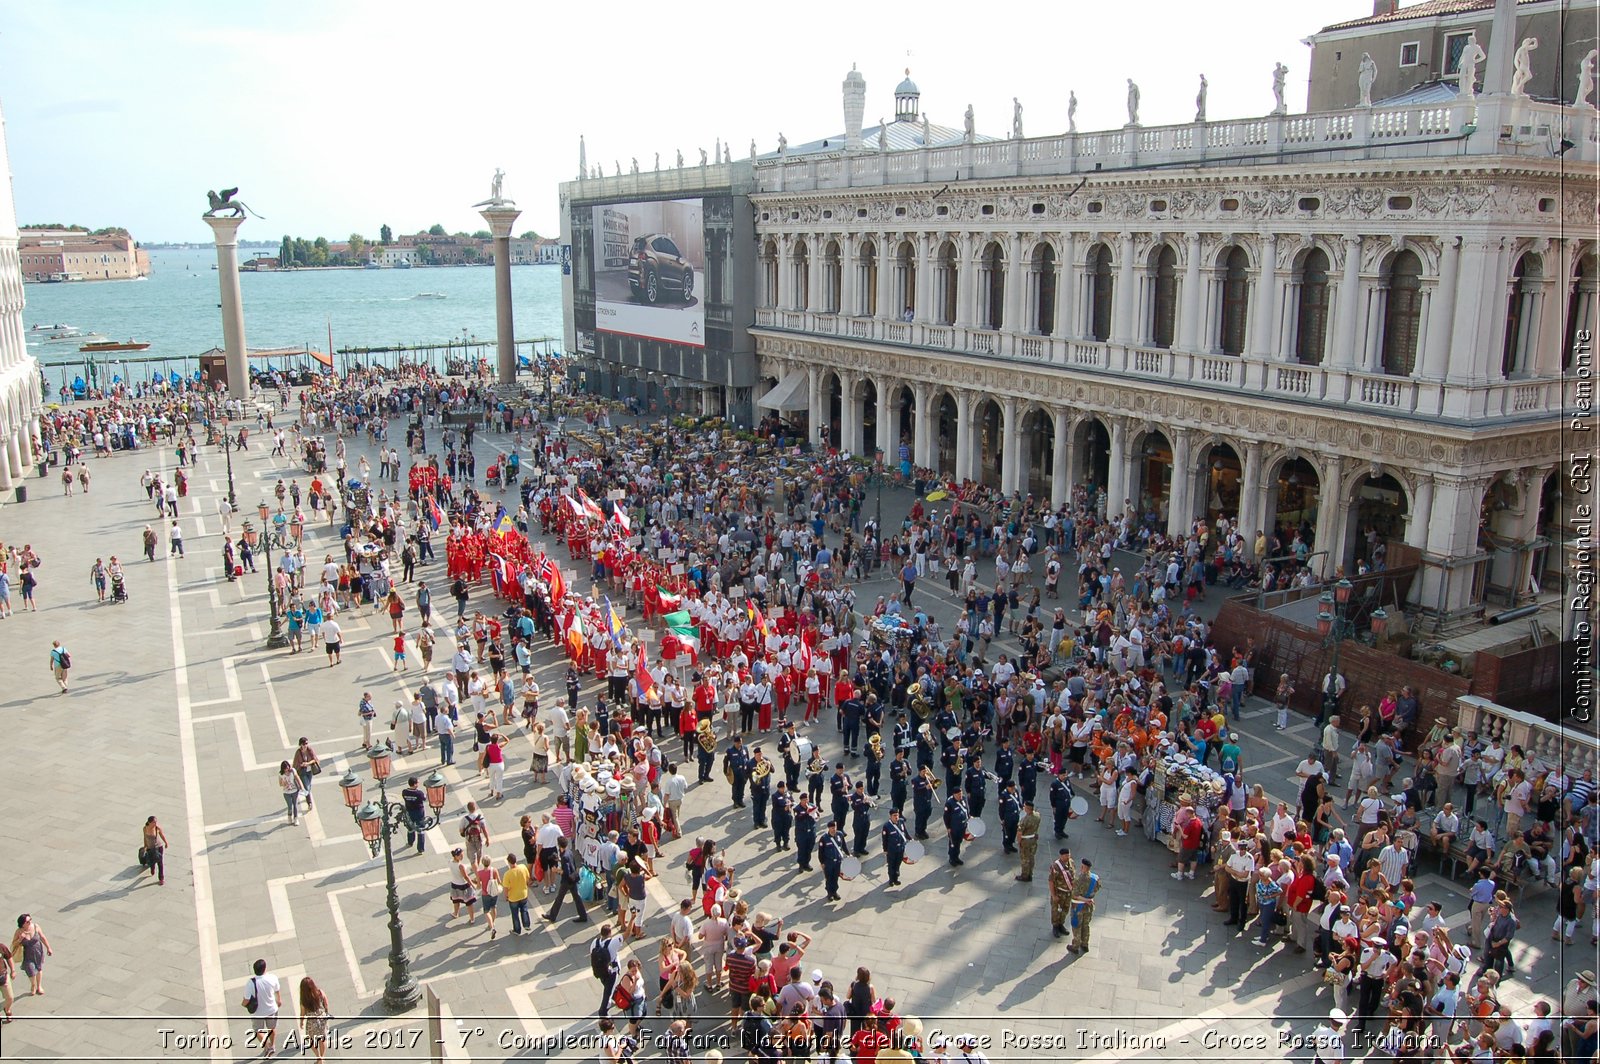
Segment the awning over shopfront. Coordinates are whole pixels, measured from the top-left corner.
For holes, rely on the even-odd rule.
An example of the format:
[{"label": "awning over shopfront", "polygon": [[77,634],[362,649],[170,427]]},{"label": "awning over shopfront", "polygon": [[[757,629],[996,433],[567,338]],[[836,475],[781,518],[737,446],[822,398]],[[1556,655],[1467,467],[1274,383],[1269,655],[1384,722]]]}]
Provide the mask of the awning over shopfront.
[{"label": "awning over shopfront", "polygon": [[762,408],[779,411],[805,410],[809,408],[809,373],[802,369],[790,372],[764,396],[757,400],[757,405]]}]

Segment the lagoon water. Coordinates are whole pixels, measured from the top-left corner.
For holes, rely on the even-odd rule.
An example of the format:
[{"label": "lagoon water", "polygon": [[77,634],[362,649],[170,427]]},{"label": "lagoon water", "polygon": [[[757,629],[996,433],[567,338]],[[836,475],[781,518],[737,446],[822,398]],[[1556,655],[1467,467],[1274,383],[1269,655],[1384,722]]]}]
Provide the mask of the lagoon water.
[{"label": "lagoon water", "polygon": [[[247,344],[252,348],[306,346],[327,351],[330,325],[334,348],[460,342],[464,336],[492,342],[495,335],[494,276],[490,266],[288,271],[240,274]],[[127,352],[127,357],[169,358],[174,369],[194,368],[197,354],[222,344],[218,280],[213,249],[152,250],[152,275],[145,280],[26,284],[24,320],[33,341],[32,325],[66,324],[116,340],[134,339],[152,343],[147,352]],[[554,349],[562,347],[561,268],[556,265],[514,266],[511,271],[517,339],[555,338]],[[29,344],[29,352],[39,358],[53,383],[64,369],[84,363],[77,343]],[[129,377],[147,377],[149,372],[130,372]],[[97,356],[104,363],[121,355]],[[445,298],[416,298],[430,292]]]}]

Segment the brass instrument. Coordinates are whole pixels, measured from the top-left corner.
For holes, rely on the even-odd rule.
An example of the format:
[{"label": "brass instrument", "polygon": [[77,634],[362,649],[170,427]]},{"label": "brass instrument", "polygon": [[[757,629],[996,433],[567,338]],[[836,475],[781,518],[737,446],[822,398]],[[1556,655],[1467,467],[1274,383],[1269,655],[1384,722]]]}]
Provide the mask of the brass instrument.
[{"label": "brass instrument", "polygon": [[752,779],[757,782],[763,781],[772,774],[773,770],[772,764],[764,756],[756,762],[752,770]]},{"label": "brass instrument", "polygon": [[868,740],[868,744],[872,751],[874,758],[881,761],[884,756],[883,741],[880,734],[872,734]]},{"label": "brass instrument", "polygon": [[809,772],[816,773],[824,772],[827,767],[827,761],[821,757],[819,753],[814,753],[807,767]]},{"label": "brass instrument", "polygon": [[697,727],[697,737],[701,747],[706,753],[714,753],[717,741],[710,720],[701,722]]},{"label": "brass instrument", "polygon": [[910,698],[911,708],[918,718],[925,720],[931,715],[932,703],[924,694],[922,684],[918,682],[910,685],[907,692]]},{"label": "brass instrument", "polygon": [[936,790],[941,786],[941,782],[930,768],[924,766],[920,771],[920,775],[927,781],[931,789]]}]

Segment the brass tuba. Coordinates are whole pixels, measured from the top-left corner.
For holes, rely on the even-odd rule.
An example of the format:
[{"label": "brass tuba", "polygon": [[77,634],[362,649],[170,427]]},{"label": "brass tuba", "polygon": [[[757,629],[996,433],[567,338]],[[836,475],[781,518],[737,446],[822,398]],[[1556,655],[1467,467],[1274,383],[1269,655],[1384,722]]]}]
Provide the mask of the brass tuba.
[{"label": "brass tuba", "polygon": [[884,756],[883,741],[880,734],[872,734],[868,740],[868,744],[875,759],[881,761]]},{"label": "brass tuba", "polygon": [[697,728],[697,737],[703,751],[707,753],[714,753],[717,741],[709,720],[705,720]]}]

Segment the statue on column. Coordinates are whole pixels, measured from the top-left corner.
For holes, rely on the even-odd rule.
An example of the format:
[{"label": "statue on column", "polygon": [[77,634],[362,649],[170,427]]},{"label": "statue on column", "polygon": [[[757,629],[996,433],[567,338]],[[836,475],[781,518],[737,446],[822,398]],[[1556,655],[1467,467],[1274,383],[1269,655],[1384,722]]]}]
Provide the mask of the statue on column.
[{"label": "statue on column", "polygon": [[1287,110],[1285,99],[1287,67],[1279,61],[1274,67],[1273,74],[1272,90],[1274,95],[1274,107],[1270,114],[1277,115],[1286,114]]},{"label": "statue on column", "polygon": [[1581,61],[1578,74],[1578,84],[1573,106],[1577,108],[1589,107],[1589,98],[1594,92],[1596,81],[1596,71],[1597,61],[1600,61],[1600,49],[1592,49]]},{"label": "statue on column", "polygon": [[1478,64],[1486,58],[1486,53],[1477,43],[1475,32],[1470,33],[1460,56],[1458,71],[1458,93],[1465,98],[1474,98],[1477,94],[1476,80]]},{"label": "statue on column", "polygon": [[964,141],[970,144],[975,142],[975,118],[973,106],[969,103],[964,114]]},{"label": "statue on column", "polygon": [[1363,53],[1359,68],[1358,78],[1359,96],[1359,107],[1372,107],[1372,91],[1378,73],[1376,64],[1369,53]]},{"label": "statue on column", "polygon": [[1132,78],[1127,78],[1127,97],[1128,127],[1139,127],[1140,90]]},{"label": "statue on column", "polygon": [[1534,37],[1523,38],[1514,56],[1511,84],[1511,95],[1527,97],[1527,86],[1532,77],[1531,62],[1531,54],[1538,46],[1538,39]]},{"label": "statue on column", "polygon": [[1078,131],[1076,121],[1076,113],[1078,105],[1078,100],[1076,96],[1075,91],[1069,90],[1068,111],[1068,119],[1069,123],[1068,134],[1076,134]]},{"label": "statue on column", "polygon": [[222,211],[232,212],[232,217],[243,218],[247,213],[261,219],[261,216],[233,197],[238,193],[239,189],[235,187],[230,189],[225,189],[220,192],[212,191],[207,192],[209,208],[202,217],[213,217]]},{"label": "statue on column", "polygon": [[1017,97],[1013,97],[1013,119],[1012,138],[1018,140],[1023,139],[1023,109]]},{"label": "statue on column", "polygon": [[502,193],[504,172],[501,168],[496,168],[491,183],[491,191],[490,202],[500,202],[503,198]]},{"label": "statue on column", "polygon": [[1194,121],[1198,123],[1206,122],[1206,115],[1208,88],[1208,81],[1205,75],[1201,73],[1199,88],[1196,99],[1196,113]]}]

